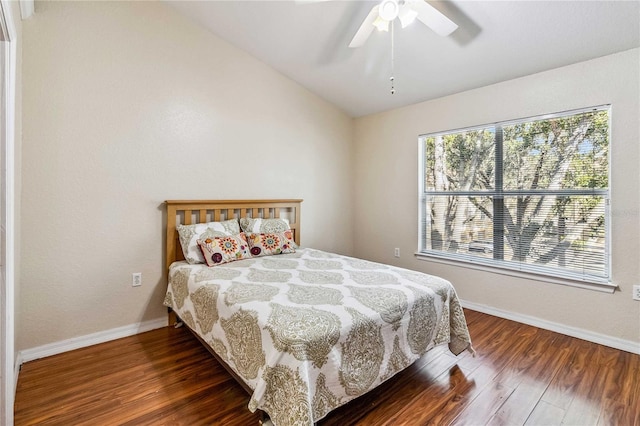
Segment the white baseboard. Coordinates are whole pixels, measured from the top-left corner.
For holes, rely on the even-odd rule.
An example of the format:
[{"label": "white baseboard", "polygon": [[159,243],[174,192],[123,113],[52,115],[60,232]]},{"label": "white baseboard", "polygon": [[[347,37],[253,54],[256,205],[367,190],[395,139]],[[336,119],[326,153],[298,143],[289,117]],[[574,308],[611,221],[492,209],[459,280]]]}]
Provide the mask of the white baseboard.
[{"label": "white baseboard", "polygon": [[57,354],[121,338],[126,337],[167,326],[167,317],[159,319],[146,321],[141,323],[133,324],[69,339],[44,345],[37,347],[20,351],[16,360],[17,369],[19,369],[22,363]]},{"label": "white baseboard", "polygon": [[584,340],[636,354],[640,354],[640,343],[610,336],[562,324],[549,321],[535,317],[507,311],[480,304],[467,301],[461,300],[462,307],[502,318],[537,327]]}]

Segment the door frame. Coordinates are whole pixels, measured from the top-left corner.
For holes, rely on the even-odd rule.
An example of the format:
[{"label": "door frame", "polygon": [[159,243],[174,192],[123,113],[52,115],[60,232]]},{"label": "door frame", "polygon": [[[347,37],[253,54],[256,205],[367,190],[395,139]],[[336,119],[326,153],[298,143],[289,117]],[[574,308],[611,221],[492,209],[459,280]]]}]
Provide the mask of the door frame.
[{"label": "door frame", "polygon": [[2,74],[1,84],[3,85],[0,108],[0,122],[2,126],[0,137],[0,156],[2,163],[0,170],[0,195],[2,199],[0,215],[0,226],[4,227],[5,237],[0,256],[0,264],[3,265],[4,281],[0,287],[0,313],[1,319],[0,336],[1,340],[0,357],[0,424],[13,425],[14,404],[16,387],[15,342],[15,215],[15,104],[16,58],[16,35],[11,6],[7,0],[0,0],[0,47]]}]

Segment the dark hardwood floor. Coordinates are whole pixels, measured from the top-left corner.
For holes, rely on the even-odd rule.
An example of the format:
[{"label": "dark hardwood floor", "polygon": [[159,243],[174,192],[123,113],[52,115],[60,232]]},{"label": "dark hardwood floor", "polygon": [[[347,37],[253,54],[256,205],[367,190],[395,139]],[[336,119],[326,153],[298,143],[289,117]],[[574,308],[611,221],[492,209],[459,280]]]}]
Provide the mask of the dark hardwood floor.
[{"label": "dark hardwood floor", "polygon": [[[473,357],[467,352],[456,357],[440,347],[432,351],[406,370],[366,395],[338,409],[320,422],[320,426],[337,425],[593,425],[640,426],[640,356],[525,325],[472,311],[465,311],[477,357]],[[15,424],[88,425],[247,425],[258,423],[258,417],[246,408],[249,398],[243,390],[186,329],[165,328],[134,336],[26,363],[20,372],[15,407]]]}]

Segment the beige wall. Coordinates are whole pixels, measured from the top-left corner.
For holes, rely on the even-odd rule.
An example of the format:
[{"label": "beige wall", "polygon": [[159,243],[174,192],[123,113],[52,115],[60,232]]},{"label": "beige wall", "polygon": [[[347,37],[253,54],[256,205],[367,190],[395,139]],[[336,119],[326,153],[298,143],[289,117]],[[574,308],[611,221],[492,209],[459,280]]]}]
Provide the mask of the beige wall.
[{"label": "beige wall", "polygon": [[[24,349],[165,316],[162,302],[166,285],[163,266],[163,201],[167,199],[302,198],[302,244],[349,254],[352,250],[351,217],[342,210],[352,200],[352,119],[269,67],[181,17],[175,10],[159,2],[37,2],[35,16],[24,24],[24,128],[22,178],[22,255],[19,348]],[[131,288],[131,272],[143,272],[143,287]]]},{"label": "beige wall", "polygon": [[[631,285],[640,283],[640,134],[639,130],[640,70],[639,49],[621,53],[391,111],[358,119],[355,123],[355,255],[440,275],[452,281],[462,299],[479,304],[633,342],[640,342],[640,303],[631,299]],[[416,259],[413,254],[417,250],[418,208],[418,150],[417,135],[597,105],[612,103],[611,189],[612,199],[611,213],[613,282],[619,286],[620,291],[610,294],[560,285],[545,283]],[[401,247],[402,258],[394,260],[393,247]]]}]

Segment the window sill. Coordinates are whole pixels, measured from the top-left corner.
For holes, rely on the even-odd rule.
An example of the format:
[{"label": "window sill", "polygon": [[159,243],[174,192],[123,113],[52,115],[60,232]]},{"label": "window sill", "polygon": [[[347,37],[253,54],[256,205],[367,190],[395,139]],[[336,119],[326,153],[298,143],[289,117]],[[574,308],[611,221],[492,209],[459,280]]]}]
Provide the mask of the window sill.
[{"label": "window sill", "polygon": [[581,288],[608,293],[614,293],[618,286],[608,281],[596,282],[598,281],[587,281],[556,277],[511,269],[509,268],[502,268],[498,266],[485,264],[478,262],[470,262],[462,260],[458,260],[421,252],[413,253],[419,260],[435,262],[459,267],[478,270],[497,274],[538,281],[546,283],[557,284]]}]

